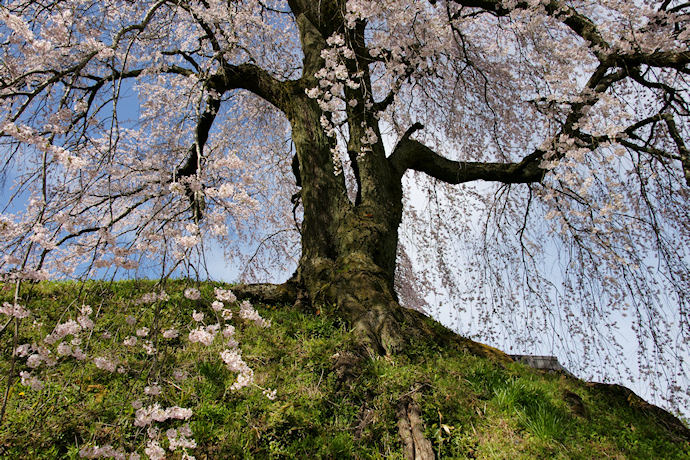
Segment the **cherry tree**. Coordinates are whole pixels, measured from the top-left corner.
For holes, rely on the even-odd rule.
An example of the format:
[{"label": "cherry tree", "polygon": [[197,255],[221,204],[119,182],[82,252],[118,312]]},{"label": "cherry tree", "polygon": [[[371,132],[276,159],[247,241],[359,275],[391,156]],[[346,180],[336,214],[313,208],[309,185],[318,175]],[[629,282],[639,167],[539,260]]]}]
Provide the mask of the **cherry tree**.
[{"label": "cherry tree", "polygon": [[[163,277],[177,269],[203,267],[204,245],[219,244],[229,261],[237,260],[248,245],[259,249],[246,262],[246,277],[263,281],[278,269],[297,269],[284,284],[241,284],[236,295],[275,301],[334,305],[372,352],[386,354],[398,351],[416,334],[431,334],[414,310],[401,308],[424,303],[424,283],[449,292],[456,307],[479,312],[470,326],[510,335],[522,327],[514,322],[530,321],[522,340],[549,330],[563,338],[582,342],[583,356],[621,355],[614,322],[626,320],[637,333],[640,365],[646,373],[662,373],[676,398],[687,375],[690,275],[688,264],[690,169],[689,137],[690,5],[682,0],[547,0],[388,0],[125,1],[14,1],[1,5],[0,103],[4,189],[1,222],[2,270],[7,280],[93,275],[106,270],[156,266]],[[394,282],[398,260],[404,267],[405,279]],[[411,275],[415,266],[425,268],[416,282]]]}]

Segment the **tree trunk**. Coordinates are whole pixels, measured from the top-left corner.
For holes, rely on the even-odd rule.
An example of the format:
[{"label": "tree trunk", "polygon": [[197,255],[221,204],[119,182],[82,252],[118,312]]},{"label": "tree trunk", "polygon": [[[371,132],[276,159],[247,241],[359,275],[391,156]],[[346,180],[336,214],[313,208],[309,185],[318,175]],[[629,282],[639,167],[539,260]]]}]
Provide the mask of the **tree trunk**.
[{"label": "tree trunk", "polygon": [[399,328],[405,316],[393,289],[398,226],[401,218],[401,189],[392,201],[390,196],[375,204],[363,202],[356,204],[349,200],[343,176],[334,174],[331,150],[334,141],[323,134],[318,119],[320,112],[313,101],[304,98],[292,117],[293,137],[300,169],[301,195],[304,211],[302,230],[302,253],[296,279],[306,292],[311,303],[326,303],[336,306],[344,319],[350,323],[363,343],[377,353],[384,354],[393,352],[401,347],[405,340]]},{"label": "tree trunk", "polygon": [[[511,359],[497,350],[476,343],[434,326],[417,311],[405,309],[399,304],[394,289],[394,278],[398,238],[397,234],[402,215],[402,175],[385,156],[382,143],[378,142],[362,157],[350,154],[357,162],[357,198],[354,202],[349,199],[343,174],[335,174],[332,156],[335,140],[327,136],[321,126],[322,113],[317,103],[304,95],[302,90],[293,92],[286,113],[291,123],[296,155],[298,182],[301,186],[300,197],[303,205],[302,240],[302,253],[296,273],[287,284],[279,286],[239,286],[233,289],[239,297],[281,299],[292,298],[296,304],[309,303],[315,307],[330,307],[353,328],[357,337],[370,356],[393,354],[405,349],[405,344],[421,336],[484,356],[491,355],[502,360]],[[414,401],[401,401],[397,417],[402,441],[408,458],[428,459],[434,457],[431,445],[423,436],[421,414]],[[350,150],[358,151],[357,139],[363,134],[356,127],[350,126]],[[379,138],[377,121],[371,118],[361,125],[373,126]]]},{"label": "tree trunk", "polygon": [[[439,332],[430,326],[421,313],[403,308],[398,302],[394,287],[394,278],[399,225],[402,217],[402,189],[401,174],[389,165],[380,142],[359,163],[361,201],[354,203],[349,199],[343,175],[335,175],[331,150],[335,145],[334,139],[326,136],[320,124],[321,112],[316,102],[303,95],[292,95],[295,99],[288,112],[299,168],[299,181],[302,187],[300,194],[304,210],[302,228],[302,253],[295,276],[287,285],[273,289],[261,288],[262,296],[256,291],[238,289],[240,295],[262,297],[282,298],[299,295],[313,305],[329,305],[337,308],[338,314],[351,325],[360,341],[374,354],[392,354],[404,347],[406,342],[420,335],[430,337]],[[506,356],[498,351],[449,334],[454,342],[462,342],[462,346],[482,355]]]}]

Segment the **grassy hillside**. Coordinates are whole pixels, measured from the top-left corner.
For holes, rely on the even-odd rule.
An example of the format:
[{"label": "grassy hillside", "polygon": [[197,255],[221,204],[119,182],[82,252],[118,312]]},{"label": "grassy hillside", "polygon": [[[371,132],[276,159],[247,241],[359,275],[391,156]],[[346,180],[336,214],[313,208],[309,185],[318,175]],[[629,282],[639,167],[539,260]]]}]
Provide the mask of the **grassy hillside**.
[{"label": "grassy hillside", "polygon": [[[267,328],[239,318],[233,305],[235,333],[244,360],[254,373],[254,384],[238,390],[231,389],[236,377],[218,357],[225,347],[219,334],[210,346],[188,342],[187,335],[198,325],[192,318],[193,311],[204,312],[207,325],[219,314],[212,309],[213,285],[203,284],[199,301],[183,297],[184,283],[171,281],[164,287],[171,300],[150,304],[137,301],[154,287],[152,282],[126,282],[111,283],[42,283],[25,292],[23,303],[33,314],[21,321],[17,345],[40,343],[55,325],[77,317],[82,304],[91,305],[94,328],[82,330],[76,343],[70,335],[63,339],[89,356],[84,360],[58,355],[54,343],[51,349],[58,365],[31,370],[25,357],[16,359],[15,373],[30,371],[44,381],[44,387],[36,391],[14,379],[0,433],[0,458],[77,458],[90,447],[112,445],[112,452],[143,454],[150,436],[158,437],[169,458],[181,458],[181,448],[171,453],[165,431],[175,428],[183,434],[187,422],[197,446],[187,451],[198,459],[249,458],[403,458],[396,417],[401,401],[416,401],[420,408],[427,436],[439,458],[690,458],[690,431],[667,413],[649,405],[622,387],[586,383],[563,375],[542,373],[500,358],[480,358],[461,345],[418,340],[400,355],[388,358],[372,357],[357,346],[349,330],[326,305],[316,312],[296,311],[292,306],[274,307],[255,306],[261,315],[273,323]],[[134,425],[137,406],[147,407],[157,403],[163,408],[178,406],[194,412],[188,420],[170,419],[143,427]],[[11,322],[0,338],[0,371],[5,378],[10,368],[14,329]],[[174,339],[135,334],[143,326],[163,330],[174,325],[181,333]],[[97,368],[92,360],[103,356],[118,366],[115,372]],[[150,338],[157,351],[150,355],[143,346]],[[3,289],[1,301],[11,301],[12,290]],[[137,344],[124,345],[123,340],[138,336]],[[161,394],[145,394],[158,386]]]}]

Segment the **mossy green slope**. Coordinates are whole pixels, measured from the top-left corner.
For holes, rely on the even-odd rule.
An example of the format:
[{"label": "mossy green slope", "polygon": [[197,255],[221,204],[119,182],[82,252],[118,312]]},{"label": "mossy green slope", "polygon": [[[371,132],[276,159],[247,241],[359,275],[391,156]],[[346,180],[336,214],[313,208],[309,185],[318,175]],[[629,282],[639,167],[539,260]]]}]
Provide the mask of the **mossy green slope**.
[{"label": "mossy green slope", "polygon": [[[253,368],[257,386],[231,391],[235,376],[217,359],[219,347],[183,346],[179,340],[160,347],[157,361],[142,352],[127,355],[126,374],[107,373],[73,360],[52,368],[44,390],[36,392],[15,383],[11,389],[6,418],[0,430],[0,458],[77,458],[81,446],[108,443],[128,451],[140,450],[146,437],[143,429],[134,426],[132,402],[153,379],[162,385],[161,405],[192,408],[191,426],[198,446],[193,452],[197,459],[254,458],[402,458],[395,411],[403,397],[415,400],[421,408],[427,436],[439,458],[690,458],[690,431],[669,414],[649,405],[622,387],[590,384],[559,374],[542,373],[504,359],[479,357],[460,343],[442,340],[448,333],[441,331],[436,341],[419,339],[398,355],[390,357],[371,356],[358,346],[351,332],[326,305],[315,311],[299,311],[290,306],[256,306],[261,314],[273,322],[271,328],[261,328],[249,323],[238,323],[238,337],[245,361]],[[39,323],[54,324],[70,304],[88,303],[98,313],[89,352],[121,346],[123,338],[131,333],[124,318],[133,315],[141,325],[153,320],[153,308],[136,302],[154,283],[129,281],[114,283],[46,283],[35,286],[25,301]],[[161,307],[159,322],[184,328],[193,310],[212,313],[209,300],[191,301],[181,296],[185,284],[179,280],[165,286],[172,299]],[[8,328],[0,338],[2,376],[8,373],[13,332]],[[49,331],[26,327],[20,329],[19,344],[37,341]],[[171,369],[187,372],[188,378],[180,381],[165,380]],[[272,400],[263,395],[262,388],[276,389],[276,398]],[[200,289],[209,299],[214,285],[205,283]],[[95,339],[105,330],[112,336],[107,340]],[[6,290],[2,301],[9,300],[10,292]]]}]

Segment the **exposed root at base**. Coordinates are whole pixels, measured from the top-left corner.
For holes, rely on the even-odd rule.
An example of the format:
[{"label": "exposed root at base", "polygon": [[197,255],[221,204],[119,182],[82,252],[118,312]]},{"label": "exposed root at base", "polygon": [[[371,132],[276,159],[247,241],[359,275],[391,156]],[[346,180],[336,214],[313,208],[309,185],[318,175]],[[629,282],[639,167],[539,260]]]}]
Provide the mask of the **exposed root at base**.
[{"label": "exposed root at base", "polygon": [[269,304],[277,304],[281,303],[288,304],[293,304],[298,300],[300,290],[298,285],[293,282],[289,281],[282,284],[241,284],[233,286],[231,289],[239,300],[248,299],[252,301],[258,301]]},{"label": "exposed root at base", "polygon": [[404,397],[399,403],[396,415],[398,422],[399,433],[403,443],[403,453],[406,460],[435,460],[435,454],[430,441],[424,437],[423,430],[423,422],[419,405],[408,397]]}]

